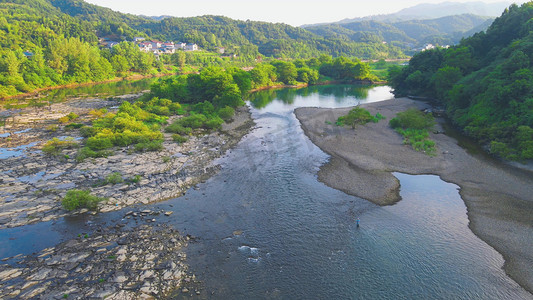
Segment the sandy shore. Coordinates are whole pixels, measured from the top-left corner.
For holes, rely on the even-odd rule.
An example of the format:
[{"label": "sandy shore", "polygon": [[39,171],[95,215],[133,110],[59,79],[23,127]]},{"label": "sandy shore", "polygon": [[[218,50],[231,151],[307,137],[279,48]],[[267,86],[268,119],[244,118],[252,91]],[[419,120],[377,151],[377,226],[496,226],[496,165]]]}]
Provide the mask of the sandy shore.
[{"label": "sandy shore", "polygon": [[[398,172],[413,174],[436,174],[444,180],[461,186],[460,193],[467,207],[470,226],[473,232],[503,255],[505,260],[504,270],[516,281],[529,291],[533,292],[533,194],[533,173],[509,167],[502,164],[490,162],[472,155],[458,145],[456,140],[444,134],[430,134],[437,146],[437,156],[430,157],[403,144],[403,138],[387,126],[389,121],[396,113],[412,107],[424,108],[428,104],[404,98],[362,105],[373,114],[379,113],[386,116],[387,120],[358,127],[354,130],[348,127],[343,128],[327,124],[326,121],[333,122],[340,116],[346,114],[351,108],[335,109],[299,108],[295,112],[307,136],[324,151],[332,156],[329,163],[323,166],[319,172],[319,180],[332,187],[381,205],[390,205],[400,200],[398,180],[391,173]],[[436,125],[436,130],[441,131],[440,125]]]}]

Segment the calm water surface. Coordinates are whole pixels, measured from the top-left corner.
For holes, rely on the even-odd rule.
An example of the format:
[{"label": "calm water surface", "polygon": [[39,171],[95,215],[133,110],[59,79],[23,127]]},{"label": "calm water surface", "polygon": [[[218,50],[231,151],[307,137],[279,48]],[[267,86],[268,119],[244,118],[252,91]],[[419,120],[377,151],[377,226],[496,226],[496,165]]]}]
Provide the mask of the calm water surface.
[{"label": "calm water surface", "polygon": [[[181,231],[199,237],[199,241],[189,245],[188,261],[192,271],[206,286],[201,296],[218,299],[533,299],[530,295],[502,272],[503,257],[475,236],[469,229],[465,206],[459,195],[457,186],[442,181],[436,176],[414,176],[396,173],[401,185],[402,201],[393,206],[380,207],[330,188],[317,181],[317,170],[330,158],[307,139],[293,113],[296,107],[310,106],[325,107],[343,107],[392,98],[389,87],[324,86],[301,89],[270,90],[256,93],[251,100],[252,111],[257,127],[239,143],[237,147],[218,161],[223,167],[219,173],[182,197],[147,207],[175,211],[171,217],[160,216],[158,221],[168,221]],[[38,249],[87,229],[87,224],[111,223],[121,219],[125,212],[116,212],[89,219],[72,218],[59,220],[51,226],[47,223],[0,231],[0,253],[3,257],[25,251],[29,248]],[[361,228],[355,228],[355,218],[361,218]],[[34,239],[37,232],[46,242]],[[6,243],[9,237],[17,239]]]},{"label": "calm water surface", "polygon": [[[436,176],[415,176],[395,174],[400,180],[402,200],[394,206],[380,207],[330,188],[317,181],[317,171],[329,158],[305,137],[293,112],[294,108],[303,106],[342,107],[392,98],[389,87],[369,87],[328,86],[309,89],[266,91],[257,94],[251,100],[253,117],[258,125],[231,153],[219,161],[224,167],[219,174],[186,195],[159,207],[174,209],[173,222],[180,228],[200,238],[200,242],[190,245],[188,259],[192,269],[205,283],[207,292],[217,299],[507,299],[533,299],[530,295],[502,272],[503,257],[475,236],[469,229],[465,206],[459,195],[457,186],[442,181]],[[361,228],[356,228],[354,224],[357,217],[361,218]]]}]

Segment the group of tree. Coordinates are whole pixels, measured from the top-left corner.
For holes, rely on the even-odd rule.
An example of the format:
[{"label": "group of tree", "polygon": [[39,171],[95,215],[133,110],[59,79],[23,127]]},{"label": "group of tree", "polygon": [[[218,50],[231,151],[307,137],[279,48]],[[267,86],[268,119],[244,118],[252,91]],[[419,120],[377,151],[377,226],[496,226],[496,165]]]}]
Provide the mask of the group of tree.
[{"label": "group of tree", "polygon": [[352,82],[360,80],[374,80],[375,78],[370,72],[369,63],[361,62],[358,58],[351,59],[344,57],[338,57],[334,59],[330,56],[323,55],[318,58],[313,58],[305,60],[300,59],[292,61],[276,60],[266,63],[257,64],[254,68],[248,71],[233,67],[223,68],[216,66],[211,66],[204,69],[198,74],[192,74],[175,76],[160,80],[151,87],[151,92],[154,96],[171,99],[184,103],[195,103],[205,101],[209,101],[216,105],[223,106],[227,105],[234,107],[242,102],[236,98],[246,97],[251,89],[280,85],[317,84],[321,78],[325,80],[330,79]]},{"label": "group of tree", "polygon": [[463,129],[465,133],[489,147],[491,152],[506,159],[519,160],[533,159],[533,33],[531,25],[533,18],[533,3],[529,2],[520,6],[512,5],[484,32],[477,33],[470,38],[462,40],[460,44],[450,49],[437,49],[419,53],[411,59],[408,66],[402,69],[396,67],[390,70],[390,82],[394,88],[396,96],[418,95],[436,98],[445,105],[449,116],[456,125]]}]

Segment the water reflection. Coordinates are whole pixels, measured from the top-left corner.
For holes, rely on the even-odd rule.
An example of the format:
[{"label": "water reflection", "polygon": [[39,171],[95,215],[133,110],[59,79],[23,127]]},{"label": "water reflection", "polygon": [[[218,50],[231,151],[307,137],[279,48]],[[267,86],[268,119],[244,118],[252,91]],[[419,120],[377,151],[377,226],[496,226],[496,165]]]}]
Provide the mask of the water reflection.
[{"label": "water reflection", "polygon": [[366,102],[369,97],[369,91],[371,90],[375,93],[377,90],[383,98],[379,99],[381,100],[391,98],[390,88],[386,86],[350,85],[329,85],[325,86],[312,86],[294,89],[274,89],[264,90],[253,93],[250,97],[250,101],[253,107],[259,109],[264,108],[275,99],[276,100],[288,105],[294,104],[296,100],[300,98],[317,97],[325,99],[331,99],[340,104],[350,100],[358,100]]},{"label": "water reflection", "polygon": [[41,92],[37,97],[34,95],[18,99],[13,99],[3,102],[13,105],[23,105],[37,108],[47,106],[56,103],[60,103],[72,98],[81,97],[108,97],[129,94],[138,93],[149,89],[151,84],[158,78],[144,78],[146,79],[134,80],[124,80],[99,84],[87,85],[71,88],[63,88]]}]

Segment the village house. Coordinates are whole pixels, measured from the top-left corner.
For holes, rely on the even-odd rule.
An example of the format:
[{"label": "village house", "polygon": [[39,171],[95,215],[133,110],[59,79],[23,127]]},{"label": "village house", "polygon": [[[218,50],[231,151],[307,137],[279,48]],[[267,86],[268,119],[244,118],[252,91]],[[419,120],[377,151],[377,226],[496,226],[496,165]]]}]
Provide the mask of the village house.
[{"label": "village house", "polygon": [[153,49],[157,49],[161,48],[161,47],[163,43],[158,41],[151,41],[152,47]]},{"label": "village house", "polygon": [[185,51],[197,51],[198,49],[198,45],[193,43],[190,43],[185,46]]},{"label": "village house", "polygon": [[162,53],[171,54],[175,53],[176,51],[175,44],[172,42],[168,42],[163,43],[160,49]]},{"label": "village house", "polygon": [[152,44],[149,42],[141,42],[139,45],[140,50],[146,52],[150,52],[152,49]]},{"label": "village house", "polygon": [[140,42],[145,41],[145,38],[143,37],[134,37],[134,42]]}]

